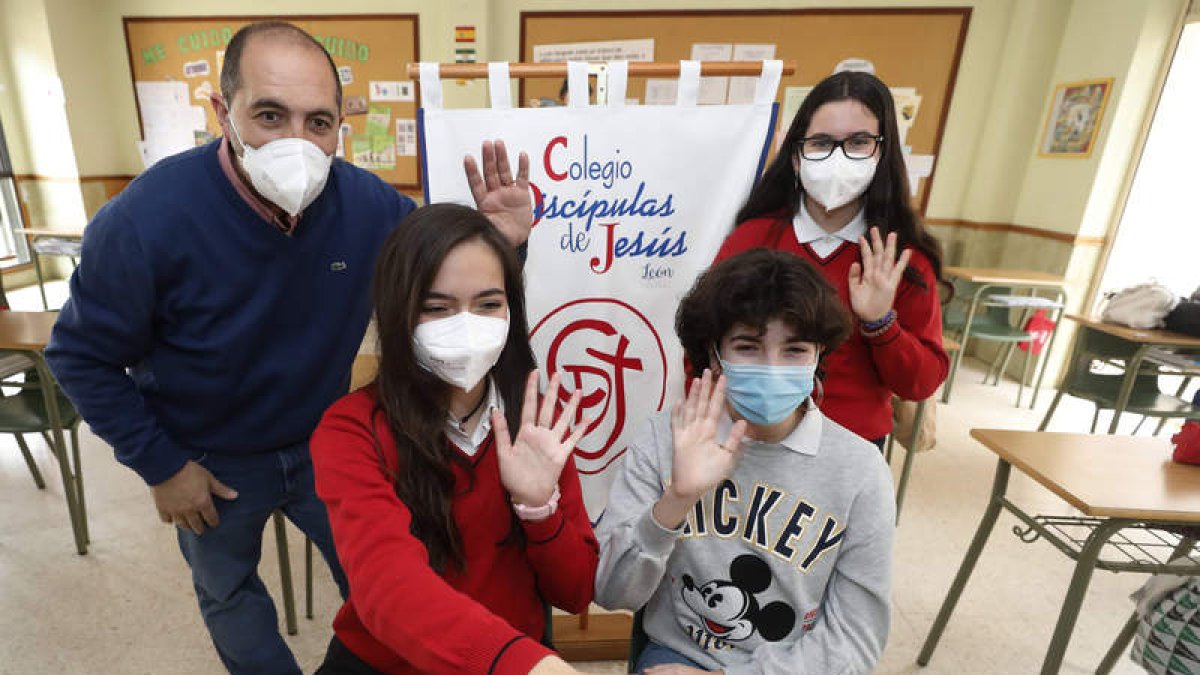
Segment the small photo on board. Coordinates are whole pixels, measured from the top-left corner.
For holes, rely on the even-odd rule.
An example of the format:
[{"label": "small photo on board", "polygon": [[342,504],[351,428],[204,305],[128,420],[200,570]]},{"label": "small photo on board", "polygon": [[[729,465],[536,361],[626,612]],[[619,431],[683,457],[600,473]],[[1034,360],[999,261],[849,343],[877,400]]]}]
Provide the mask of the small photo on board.
[{"label": "small photo on board", "polygon": [[368,113],[368,105],[366,97],[361,95],[347,96],[344,101],[345,115],[361,115]]}]

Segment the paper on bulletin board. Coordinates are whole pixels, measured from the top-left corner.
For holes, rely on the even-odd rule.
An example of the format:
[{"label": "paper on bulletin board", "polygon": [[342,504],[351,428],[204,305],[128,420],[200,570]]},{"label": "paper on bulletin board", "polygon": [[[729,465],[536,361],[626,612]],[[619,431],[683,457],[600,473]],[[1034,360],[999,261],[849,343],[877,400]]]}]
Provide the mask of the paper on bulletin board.
[{"label": "paper on bulletin board", "polygon": [[811,86],[790,86],[785,88],[783,107],[779,120],[780,129],[786,131],[789,127],[803,101],[814,88]]},{"label": "paper on bulletin board", "polygon": [[933,169],[935,157],[934,155],[929,155],[905,153],[904,157],[910,186],[910,192],[912,197],[916,197],[919,192],[919,179],[928,178],[931,174]]},{"label": "paper on bulletin board", "polygon": [[385,135],[371,137],[371,151],[372,161],[375,169],[394,169],[396,165],[396,148],[395,141],[392,137]]},{"label": "paper on bulletin board", "polygon": [[416,121],[413,119],[396,119],[396,156],[417,156],[417,140]]},{"label": "paper on bulletin board", "polygon": [[143,160],[144,167],[148,168],[161,159],[196,146],[198,142],[207,138],[207,119],[203,108],[191,105],[189,86],[185,81],[141,81],[135,83],[142,126],[143,138],[138,145],[139,153]]},{"label": "paper on bulletin board", "polygon": [[[754,102],[756,89],[760,77],[730,77],[727,103],[732,104],[750,104]],[[772,44],[734,44],[732,52],[732,61],[761,61],[775,59],[776,45]]]},{"label": "paper on bulletin board", "polygon": [[649,62],[654,60],[654,38],[640,39],[537,45],[533,46],[533,59],[534,63],[577,61],[600,61],[621,60],[641,62]]},{"label": "paper on bulletin board", "polygon": [[[729,77],[701,77],[698,98],[698,104],[711,104],[720,105],[726,102],[729,83]],[[701,61],[731,61],[733,54],[733,44],[693,43],[691,51],[691,59]]]},{"label": "paper on bulletin board", "polygon": [[415,98],[413,83],[409,81],[369,81],[369,97],[372,102],[413,102]]},{"label": "paper on bulletin board", "polygon": [[366,122],[366,134],[371,137],[382,136],[387,135],[391,120],[391,110],[390,106],[373,104],[369,106]]},{"label": "paper on bulletin board", "polygon": [[678,81],[674,79],[661,79],[654,78],[646,80],[644,101],[646,105],[675,105],[678,95]]},{"label": "paper on bulletin board", "polygon": [[915,119],[918,114],[922,97],[917,93],[915,88],[907,87],[890,88],[895,104],[897,121],[901,145],[907,144],[907,133],[915,123]]}]

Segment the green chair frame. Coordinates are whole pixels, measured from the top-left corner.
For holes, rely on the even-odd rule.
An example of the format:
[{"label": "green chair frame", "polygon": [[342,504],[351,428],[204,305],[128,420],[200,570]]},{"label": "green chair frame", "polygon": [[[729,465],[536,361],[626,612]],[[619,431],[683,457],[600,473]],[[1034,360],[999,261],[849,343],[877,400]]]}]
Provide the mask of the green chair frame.
[{"label": "green chair frame", "polygon": [[[912,449],[916,447],[922,423],[930,398],[919,402],[914,417],[911,437],[905,449],[905,457],[899,481],[896,488],[895,505],[895,521],[898,525],[903,504],[912,468],[914,457],[917,453]],[[943,336],[943,349],[948,353],[956,354],[961,353],[961,345],[955,341]],[[889,434],[885,454],[885,459],[890,465],[895,441],[895,434]]]},{"label": "green chair frame", "polygon": [[[286,528],[286,519],[281,511],[277,510],[272,513],[272,519],[276,541],[283,598],[285,623],[288,635],[296,635],[298,631],[291,563]],[[313,542],[306,536],[305,541],[305,617],[310,620],[314,618],[313,605]]]},{"label": "green chair frame", "polygon": [[[1050,301],[1055,326],[1041,354],[1035,356],[1032,350],[1025,352],[1021,378],[1019,379],[1016,406],[1020,408],[1024,388],[1029,381],[1031,365],[1038,361],[1030,406],[1034,408],[1044,377],[1049,353],[1053,346],[1067,301],[1066,291],[1061,288],[1009,286],[984,283],[980,284],[958,279],[953,281],[955,291],[943,319],[943,332],[954,335],[962,347],[955,353],[943,390],[942,403],[949,402],[955,379],[970,339],[1007,343],[1002,358],[993,361],[984,379],[985,384],[991,378],[993,386],[998,384],[1008,365],[1018,343],[1029,341],[1031,336],[1021,327],[1039,306],[1024,307],[987,301],[987,296],[1011,294],[1018,290],[1027,290],[1031,297]],[[1021,310],[1016,326],[1011,322],[1013,309]],[[961,303],[966,303],[966,311],[955,311]]]},{"label": "green chair frame", "polygon": [[[1038,429],[1043,432],[1047,427],[1063,396],[1069,395],[1089,401],[1094,405],[1091,433],[1095,433],[1101,409],[1116,409],[1126,373],[1097,373],[1092,371],[1093,364],[1097,362],[1123,368],[1142,345],[1086,326],[1081,326],[1076,337],[1076,344],[1063,381]],[[1156,432],[1160,431],[1166,420],[1172,418],[1200,419],[1200,408],[1178,397],[1187,384],[1187,380],[1176,395],[1162,394],[1158,384],[1159,375],[1170,374],[1152,362],[1144,360],[1136,375],[1123,413],[1133,413],[1143,416],[1137,427],[1147,418],[1161,419]]]},{"label": "green chair frame", "polygon": [[[24,382],[4,381],[1,386],[6,389],[19,389],[15,394],[0,396],[0,432],[13,434],[38,489],[45,489],[46,485],[23,435],[27,433],[39,433],[44,437],[58,464],[77,554],[84,555],[90,542],[87,519],[86,503],[79,448],[78,428],[81,420],[71,403],[62,392],[41,357],[33,353],[4,351],[0,355],[27,354],[29,364],[19,372],[27,374]],[[63,430],[69,431],[70,443],[69,453],[63,437]],[[5,379],[16,374],[10,371],[0,374]]]}]

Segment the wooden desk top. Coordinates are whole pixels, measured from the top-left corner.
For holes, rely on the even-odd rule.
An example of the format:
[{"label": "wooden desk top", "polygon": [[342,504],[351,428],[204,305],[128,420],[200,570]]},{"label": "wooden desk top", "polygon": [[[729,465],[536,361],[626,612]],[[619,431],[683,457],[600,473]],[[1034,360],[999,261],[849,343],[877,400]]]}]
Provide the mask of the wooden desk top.
[{"label": "wooden desk top", "polygon": [[1074,314],[1066,314],[1067,318],[1089,327],[1129,341],[1153,345],[1200,349],[1200,338],[1162,329],[1137,329],[1117,324],[1105,322],[1097,318]]},{"label": "wooden desk top", "polygon": [[943,276],[948,277],[954,277],[975,283],[999,284],[1014,286],[1062,286],[1065,281],[1063,276],[1043,272],[1022,270],[994,268],[952,267],[943,267]]},{"label": "wooden desk top", "polygon": [[60,230],[36,228],[14,228],[14,232],[36,236],[49,236],[60,237],[70,239],[81,239],[84,235],[82,231]]},{"label": "wooden desk top", "polygon": [[1166,438],[1092,434],[983,429],[972,429],[970,435],[1027,475],[1088,516],[1200,523],[1200,467],[1174,463],[1171,459],[1172,446]]},{"label": "wooden desk top", "polygon": [[52,328],[58,316],[58,312],[36,312],[0,311],[0,349],[35,351],[41,351],[49,341]]}]

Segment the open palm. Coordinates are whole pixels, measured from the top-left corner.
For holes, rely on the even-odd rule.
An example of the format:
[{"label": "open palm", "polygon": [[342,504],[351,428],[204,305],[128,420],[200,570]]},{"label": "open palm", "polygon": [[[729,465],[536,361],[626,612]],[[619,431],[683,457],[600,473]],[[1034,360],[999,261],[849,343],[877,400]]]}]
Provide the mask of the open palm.
[{"label": "open palm", "polygon": [[481,149],[482,174],[474,157],[470,155],[464,156],[464,170],[478,211],[485,215],[515,247],[527,242],[532,225],[533,210],[529,187],[529,158],[523,151],[519,156],[517,176],[513,176],[504,141],[483,141]]},{"label": "open palm", "polygon": [[535,507],[546,504],[554,493],[563,467],[588,426],[587,419],[570,431],[570,420],[574,418],[580,399],[580,392],[576,391],[555,421],[554,409],[559,387],[558,374],[553,375],[538,410],[537,371],[528,376],[521,413],[521,426],[514,441],[511,437],[504,414],[493,410],[493,424],[497,446],[501,481],[514,503]]},{"label": "open palm", "polygon": [[734,424],[723,445],[716,441],[718,421],[724,413],[725,378],[721,375],[714,387],[711,371],[706,369],[701,377],[693,381],[685,399],[677,403],[672,410],[671,425],[674,445],[671,488],[679,495],[698,498],[732,473],[741,455],[740,445],[747,424],[743,419]]},{"label": "open palm", "polygon": [[865,237],[860,237],[859,242],[862,262],[852,263],[849,274],[849,289],[851,309],[861,321],[871,322],[881,320],[892,308],[899,283],[911,257],[911,249],[906,249],[897,257],[897,236],[895,232],[889,233],[884,243],[877,228],[872,228],[870,241]]}]

